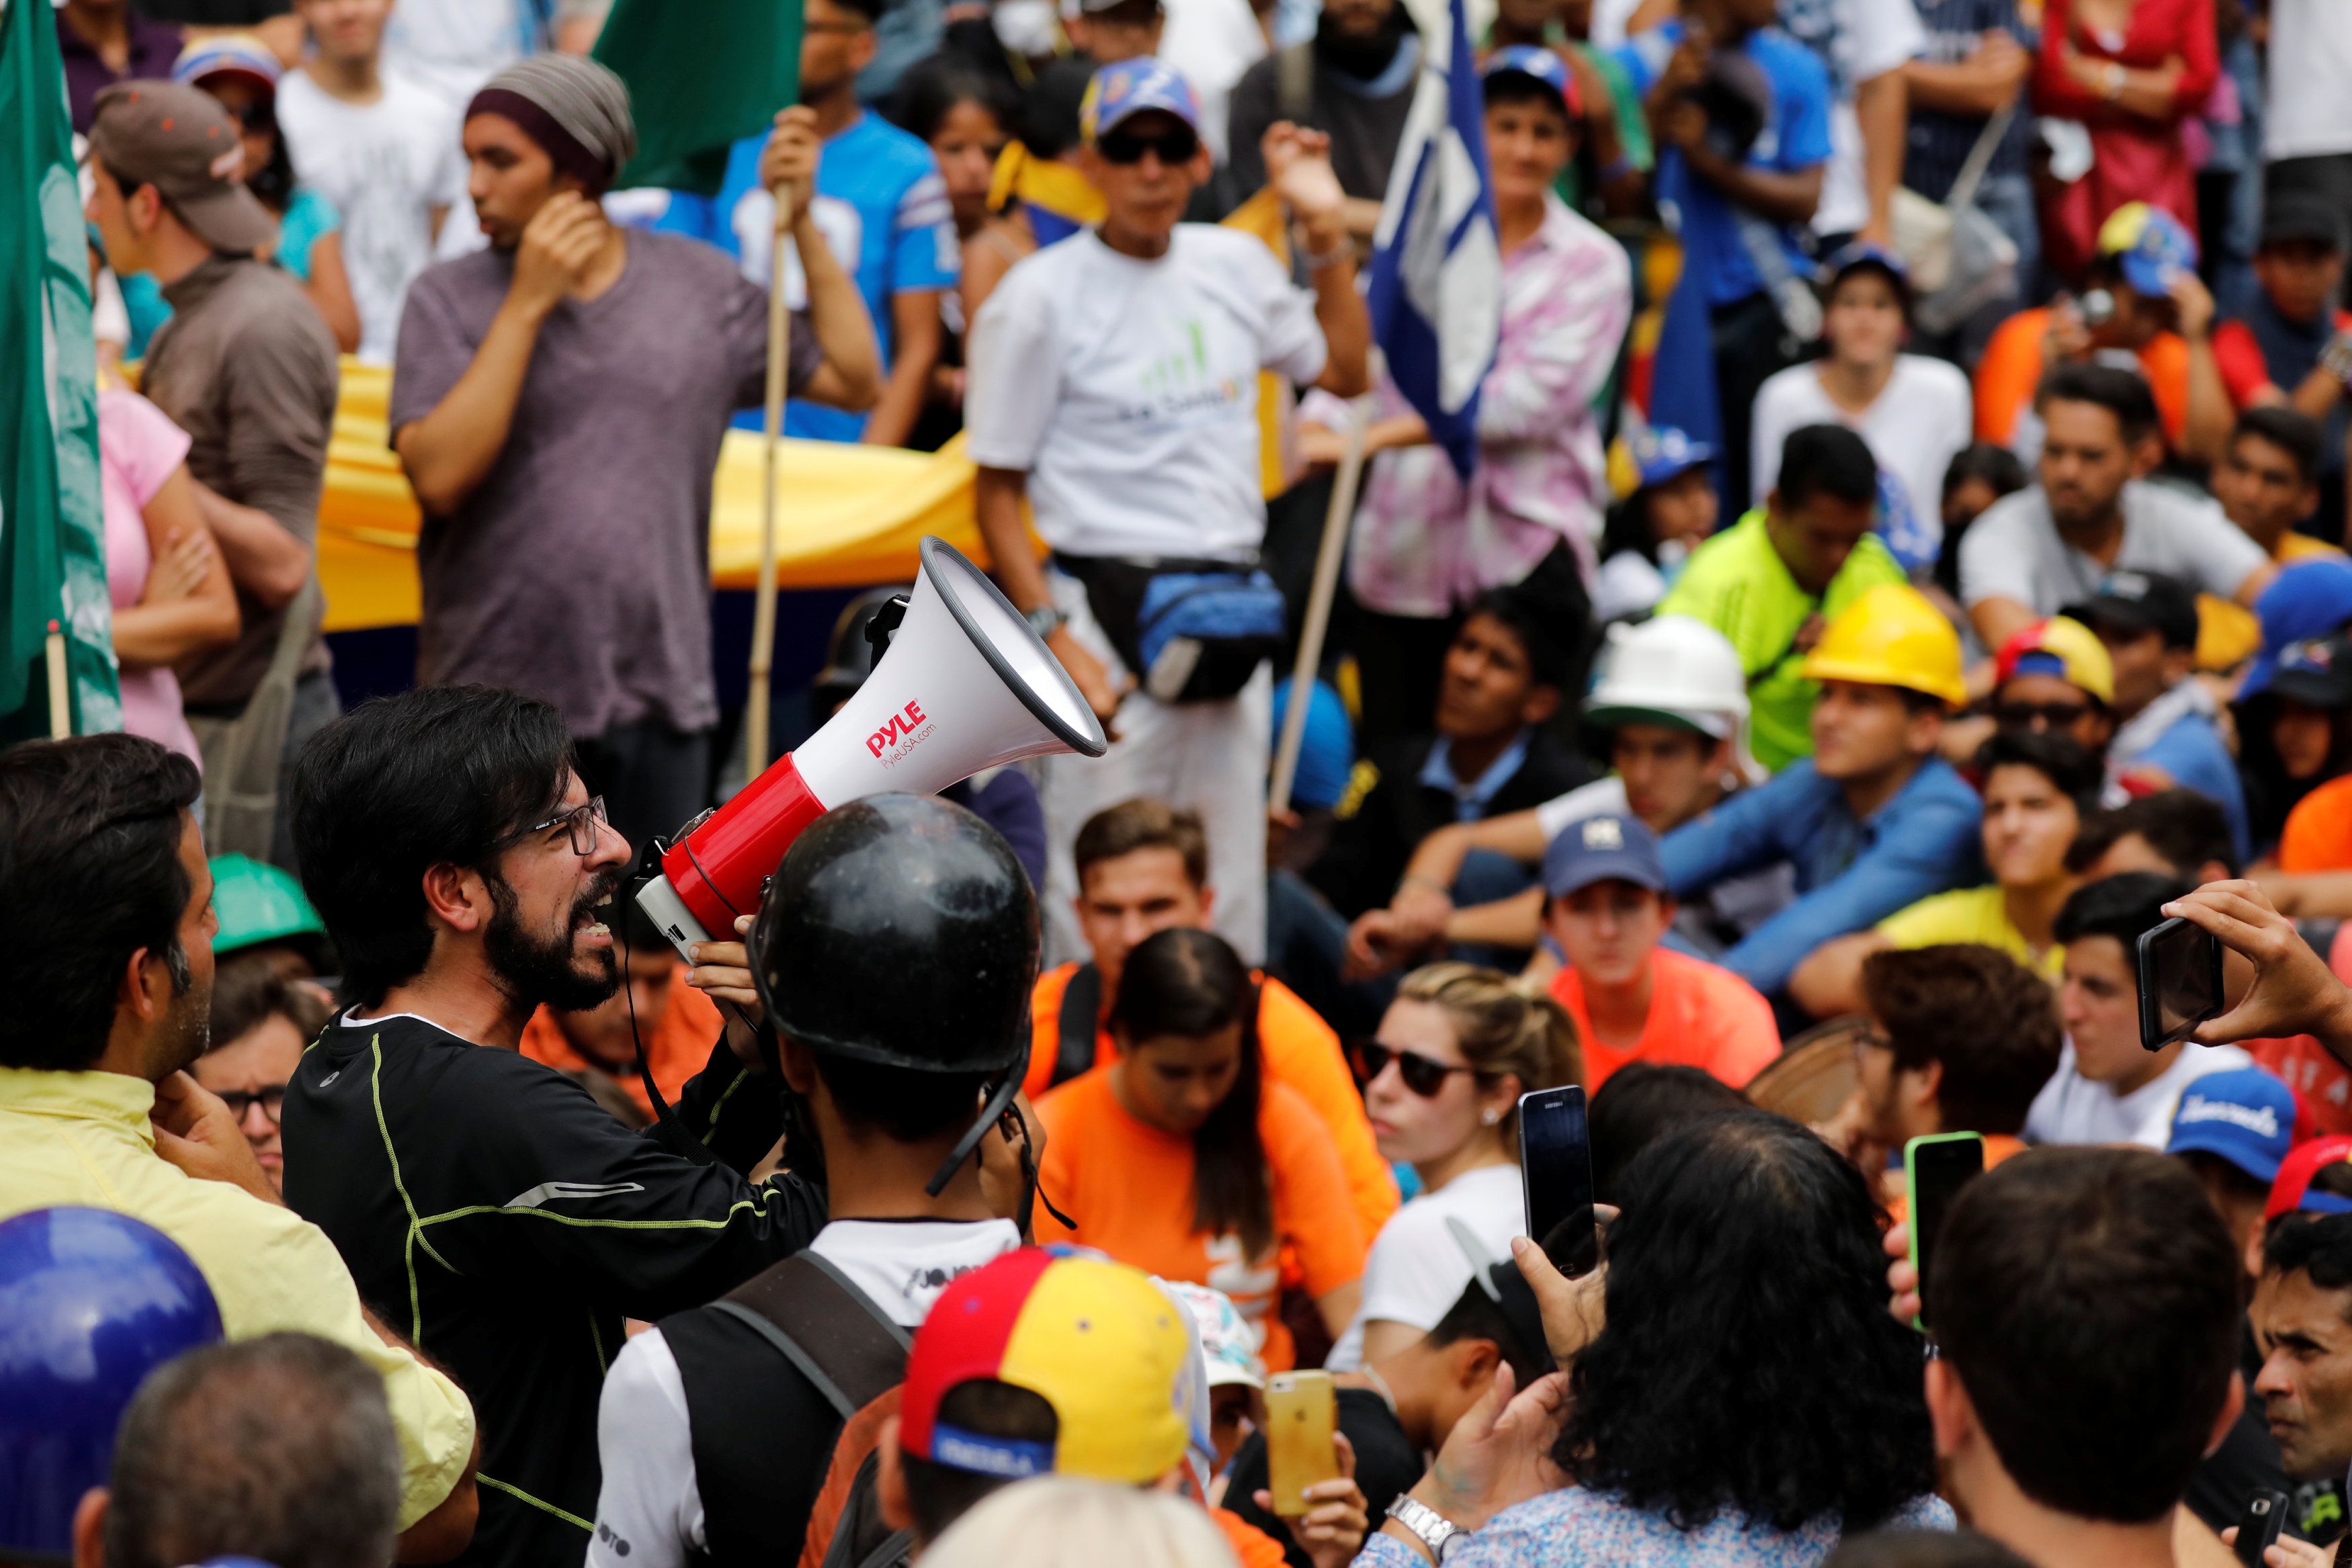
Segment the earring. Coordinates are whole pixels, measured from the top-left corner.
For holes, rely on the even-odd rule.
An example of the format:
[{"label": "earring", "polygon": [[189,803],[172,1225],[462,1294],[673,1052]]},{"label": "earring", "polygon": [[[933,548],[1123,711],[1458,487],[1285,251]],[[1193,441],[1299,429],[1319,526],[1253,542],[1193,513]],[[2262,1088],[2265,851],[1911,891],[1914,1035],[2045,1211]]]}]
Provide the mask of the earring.
[{"label": "earring", "polygon": [[1490,1108],[1483,1112],[1481,1119],[1482,1124],[1490,1126],[1498,1124],[1500,1117],[1499,1113]]}]

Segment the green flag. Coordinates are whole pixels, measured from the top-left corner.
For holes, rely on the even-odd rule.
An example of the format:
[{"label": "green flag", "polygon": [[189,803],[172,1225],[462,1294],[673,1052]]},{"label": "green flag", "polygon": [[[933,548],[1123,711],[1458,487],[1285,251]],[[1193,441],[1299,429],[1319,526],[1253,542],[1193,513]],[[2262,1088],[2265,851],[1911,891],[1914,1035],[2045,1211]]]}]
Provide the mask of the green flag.
[{"label": "green flag", "polygon": [[0,0],[0,610],[6,615],[0,654],[0,737],[14,739],[49,732],[44,644],[50,622],[66,631],[73,730],[81,734],[120,728],[120,703],[105,576],[88,248],[52,9],[46,0]]},{"label": "green flag", "polygon": [[671,0],[616,0],[593,50],[593,57],[623,77],[630,90],[639,149],[615,183],[625,187],[663,187],[714,197],[722,185],[730,146],[767,129],[777,112],[793,102],[798,91],[798,58],[803,28],[802,0],[697,0],[688,7]]}]

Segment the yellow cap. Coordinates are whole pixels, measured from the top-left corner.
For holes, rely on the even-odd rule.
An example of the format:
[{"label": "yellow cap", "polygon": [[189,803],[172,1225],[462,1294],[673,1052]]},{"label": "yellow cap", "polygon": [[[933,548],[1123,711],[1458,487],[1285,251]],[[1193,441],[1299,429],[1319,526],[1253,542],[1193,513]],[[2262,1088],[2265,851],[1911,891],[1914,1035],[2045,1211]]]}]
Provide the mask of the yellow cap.
[{"label": "yellow cap", "polygon": [[1906,584],[1883,583],[1868,590],[1829,625],[1800,670],[1804,678],[1899,686],[1934,696],[1957,708],[1967,702],[1961,644],[1951,624],[1920,592]]},{"label": "yellow cap", "polygon": [[[1997,652],[1996,683],[2004,683],[2021,672],[2053,674],[2112,707],[2115,699],[2112,657],[2100,639],[2084,625],[2066,616],[2053,616],[2019,631]],[[2027,661],[2036,653],[2057,663],[2057,670],[2035,669]]]}]

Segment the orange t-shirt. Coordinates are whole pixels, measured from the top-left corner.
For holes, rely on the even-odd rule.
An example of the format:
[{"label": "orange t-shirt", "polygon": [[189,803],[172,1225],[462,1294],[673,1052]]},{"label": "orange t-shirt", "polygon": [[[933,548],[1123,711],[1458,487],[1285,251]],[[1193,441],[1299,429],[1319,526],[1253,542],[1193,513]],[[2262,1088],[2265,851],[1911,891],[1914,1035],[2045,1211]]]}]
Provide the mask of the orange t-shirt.
[{"label": "orange t-shirt", "polygon": [[1283,1545],[1261,1530],[1227,1510],[1213,1507],[1210,1512],[1244,1568],[1281,1568],[1286,1560]]},{"label": "orange t-shirt", "polygon": [[[1359,1226],[1366,1238],[1375,1236],[1401,1204],[1393,1172],[1376,1148],[1361,1099],[1337,1034],[1311,1007],[1277,979],[1262,978],[1258,1027],[1261,1060],[1266,1076],[1298,1092],[1324,1122],[1345,1172]],[[1024,1088],[1034,1102],[1048,1092],[1060,1038],[1059,1019],[1065,991],[1079,967],[1075,961],[1045,972],[1033,992],[1033,1047]],[[1117,1046],[1107,1028],[1097,1028],[1094,1066],[1105,1066],[1117,1059]]]},{"label": "orange t-shirt", "polygon": [[2352,869],[2352,774],[2322,784],[2306,794],[2287,817],[2276,855],[2280,871],[2294,873]]},{"label": "orange t-shirt", "polygon": [[[2043,373],[2042,340],[2049,327],[2050,310],[2037,308],[2012,315],[1994,331],[1975,375],[1976,437],[2005,446],[2010,444],[2020,413],[2031,406]],[[2168,443],[2177,449],[2186,430],[2189,355],[2186,341],[2175,332],[2159,332],[2137,351],[2152,392]]]},{"label": "orange t-shirt", "polygon": [[[665,1100],[675,1106],[687,1083],[705,1067],[726,1022],[714,1002],[703,992],[686,984],[687,966],[681,962],[675,967],[666,1009],[658,1026],[644,1038],[647,1065]],[[562,1071],[601,1070],[572,1047],[550,1009],[541,1006],[527,1023],[519,1046],[522,1055]],[[633,1064],[614,1076],[650,1118],[654,1110]]]},{"label": "orange t-shirt", "polygon": [[1571,965],[1558,970],[1550,985],[1551,995],[1574,1016],[1582,1045],[1585,1091],[1593,1095],[1616,1070],[1631,1061],[1697,1066],[1735,1088],[1741,1088],[1780,1053],[1781,1042],[1770,1005],[1745,981],[1728,970],[1660,946],[1652,952],[1653,995],[1643,1034],[1633,1050],[1620,1050],[1600,1040],[1593,1033],[1580,975]]},{"label": "orange t-shirt", "polygon": [[[1209,1237],[1193,1229],[1195,1155],[1192,1143],[1142,1123],[1120,1106],[1110,1082],[1113,1066],[1101,1066],[1048,1092],[1036,1105],[1048,1136],[1040,1175],[1045,1196],[1077,1222],[1075,1229],[1064,1228],[1040,1203],[1034,1215],[1037,1242],[1074,1241],[1166,1279],[1186,1281],[1223,1291],[1258,1333],[1268,1370],[1287,1370],[1294,1362],[1293,1343],[1276,1309],[1280,1280],[1276,1251],[1255,1260],[1243,1258],[1237,1236]],[[1307,1292],[1317,1299],[1361,1277],[1367,1249],[1329,1134],[1306,1099],[1286,1084],[1265,1080],[1257,1125],[1270,1178],[1276,1239],[1295,1251]]]}]

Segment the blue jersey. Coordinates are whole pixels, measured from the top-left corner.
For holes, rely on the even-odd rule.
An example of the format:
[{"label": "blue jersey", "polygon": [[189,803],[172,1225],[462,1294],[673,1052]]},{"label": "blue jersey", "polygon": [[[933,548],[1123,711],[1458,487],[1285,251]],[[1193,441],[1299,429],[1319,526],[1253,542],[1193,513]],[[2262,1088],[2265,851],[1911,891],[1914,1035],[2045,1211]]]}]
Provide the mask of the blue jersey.
[{"label": "blue jersey", "polygon": [[[1827,72],[1811,50],[1777,26],[1750,32],[1739,48],[1764,73],[1772,97],[1768,119],[1747,157],[1748,167],[1794,173],[1827,163],[1831,156],[1831,93]],[[1716,307],[1736,303],[1762,290],[1765,283],[1738,235],[1738,210],[1715,186],[1693,173],[1678,150],[1661,146],[1658,152],[1657,193],[1660,204],[1675,211],[1687,256],[1706,258],[1708,298]],[[1684,36],[1680,22],[1670,21],[1637,35],[1614,55],[1632,78],[1635,90],[1645,98]],[[1792,273],[1809,277],[1812,267],[1793,225],[1774,225]]]},{"label": "blue jersey", "polygon": [[[950,206],[933,156],[925,142],[863,110],[856,121],[824,143],[812,213],[831,250],[855,281],[872,318],[886,374],[894,356],[892,297],[899,293],[951,289],[960,277],[960,255]],[[671,192],[665,210],[649,226],[701,238],[737,256],[746,277],[766,286],[774,215],[772,198],[758,178],[766,133],[735,144],[720,193],[714,199]],[[864,429],[864,416],[794,400],[787,406],[786,434],[855,443]],[[796,253],[786,251],[785,294],[794,308],[805,308],[807,291]],[[738,416],[738,424],[757,429],[761,416],[754,413]]]}]

